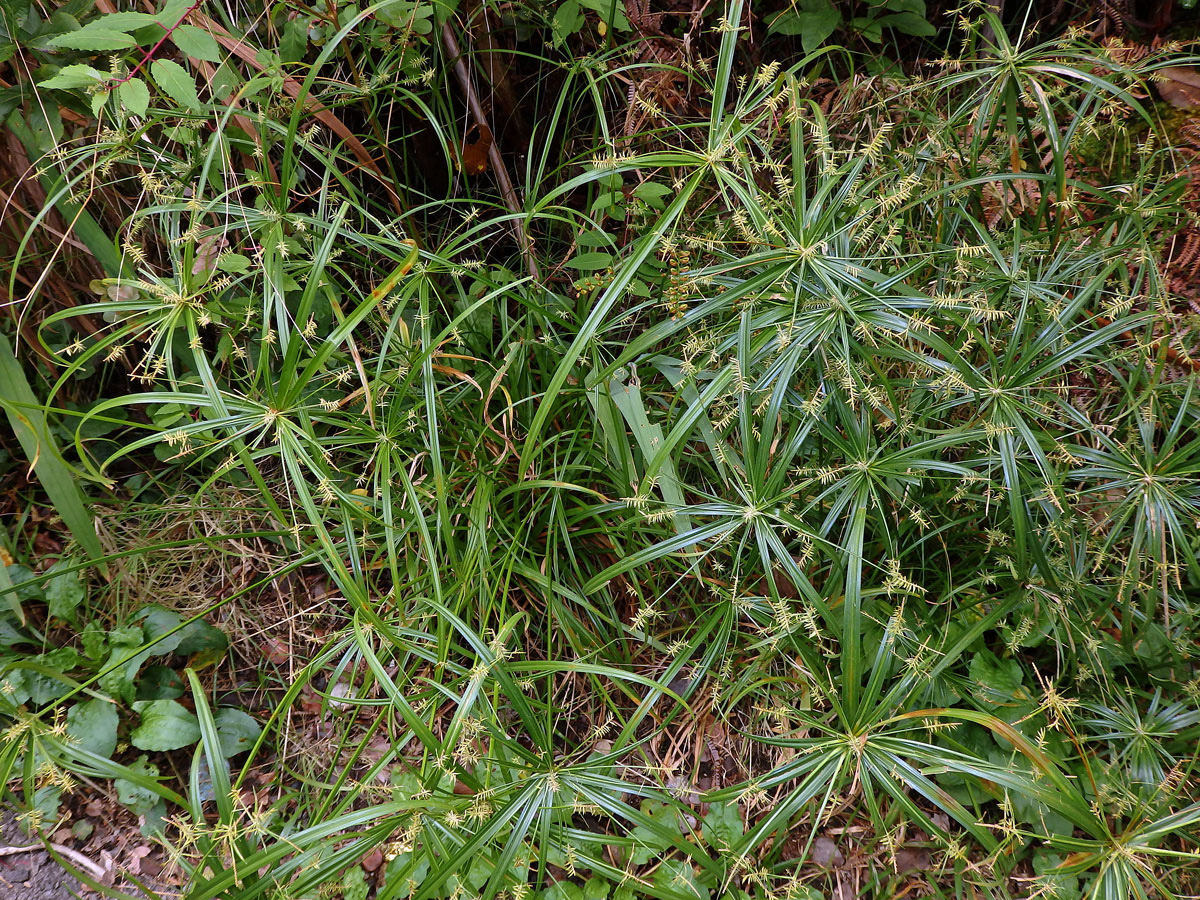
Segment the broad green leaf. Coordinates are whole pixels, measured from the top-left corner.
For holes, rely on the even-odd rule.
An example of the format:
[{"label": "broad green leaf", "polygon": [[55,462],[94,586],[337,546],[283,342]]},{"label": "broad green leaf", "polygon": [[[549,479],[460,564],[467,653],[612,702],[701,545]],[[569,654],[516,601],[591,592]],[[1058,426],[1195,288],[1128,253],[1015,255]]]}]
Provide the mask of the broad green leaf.
[{"label": "broad green leaf", "polygon": [[9,648],[24,643],[31,643],[31,638],[19,629],[18,625],[24,624],[20,619],[5,610],[0,610],[0,648]]},{"label": "broad green leaf", "polygon": [[1044,888],[1039,887],[1047,898],[1071,898],[1080,896],[1078,877],[1065,866],[1063,857],[1049,852],[1042,847],[1033,855],[1032,864],[1034,872],[1039,877]]},{"label": "broad green leaf", "polygon": [[[285,63],[295,63],[301,61],[306,53],[309,39],[309,32],[307,24],[301,16],[287,22],[284,26],[278,49],[280,58]],[[381,12],[387,8],[381,7]]]},{"label": "broad green leaf", "polygon": [[[134,781],[122,778],[115,778],[114,783],[119,801],[137,815],[146,815],[158,802],[158,795],[153,791],[140,785]],[[150,763],[147,756],[143,754],[133,763],[126,766],[133,773],[150,777],[156,777],[160,774],[158,767]]]},{"label": "broad green leaf", "polygon": [[179,64],[169,60],[159,59],[151,63],[151,74],[155,83],[163,92],[180,106],[193,111],[199,111],[205,108],[198,95],[194,77]]},{"label": "broad green leaf", "polygon": [[1022,688],[1023,674],[1020,664],[1014,659],[1001,659],[989,651],[982,651],[975,654],[970,662],[970,678],[980,690],[978,697],[991,707],[1014,703],[1015,700],[1028,700],[1030,695]]},{"label": "broad green leaf", "polygon": [[227,252],[222,254],[217,261],[217,268],[224,272],[232,274],[242,274],[248,271],[251,264],[251,260],[242,254],[234,252]]},{"label": "broad green leaf", "polygon": [[653,209],[660,210],[665,209],[665,198],[672,194],[672,189],[668,186],[652,182],[644,182],[636,187],[633,192],[634,196],[641,200]]},{"label": "broad green leaf", "polygon": [[137,679],[136,688],[137,700],[177,699],[184,694],[184,684],[178,673],[166,665],[153,665],[145,668]]},{"label": "broad green leaf", "polygon": [[554,40],[557,44],[563,43],[566,38],[576,33],[585,24],[585,19],[579,4],[576,0],[565,0],[557,9],[551,23],[551,29]]},{"label": "broad green leaf", "polygon": [[262,731],[261,727],[255,719],[243,711],[235,708],[220,708],[214,717],[220,740],[222,754],[227,758],[250,750]]},{"label": "broad green leaf", "polygon": [[117,94],[123,106],[132,114],[140,118],[145,116],[149,106],[150,96],[149,89],[145,82],[135,77],[120,84],[117,89]]},{"label": "broad green leaf", "polygon": [[358,866],[349,866],[343,876],[341,884],[341,889],[343,900],[367,900],[370,889],[362,868]]},{"label": "broad green leaf", "polygon": [[116,748],[119,717],[116,707],[112,702],[99,699],[92,699],[74,705],[67,712],[67,733],[73,745],[101,757],[110,758]]},{"label": "broad green leaf", "polygon": [[181,52],[191,57],[213,63],[219,63],[222,59],[220,46],[213,36],[208,32],[200,28],[190,25],[180,25],[172,34],[172,39]]},{"label": "broad green leaf", "polygon": [[563,880],[555,883],[546,889],[542,896],[546,900],[584,900],[584,892],[582,887],[572,882]]},{"label": "broad green leaf", "polygon": [[221,630],[202,620],[198,620],[189,624],[180,632],[181,638],[174,651],[183,656],[190,656],[201,654],[215,658],[219,658],[228,649],[228,638]]},{"label": "broad green leaf", "polygon": [[175,700],[154,700],[150,701],[136,701],[132,706],[141,714],[141,723],[132,733],[130,739],[132,744],[139,749],[151,751],[166,751],[179,749],[197,743],[201,734],[197,717]]},{"label": "broad green leaf", "polygon": [[118,627],[110,630],[107,636],[107,643],[110,649],[109,657],[105,662],[99,677],[99,682],[102,689],[111,695],[132,702],[134,698],[134,680],[141,665],[155,653],[152,649],[136,652],[144,643],[142,629],[135,625]]},{"label": "broad green leaf", "polygon": [[80,30],[56,36],[47,43],[54,48],[97,52],[121,50],[137,46],[137,41],[129,35],[121,32],[95,28],[85,28]]},{"label": "broad green leaf", "polygon": [[613,0],[577,0],[580,6],[596,12],[609,28],[619,31],[631,31],[632,27],[626,12],[623,2],[613,2]]},{"label": "broad green leaf", "polygon": [[679,816],[674,808],[660,801],[648,798],[642,801],[640,808],[642,813],[658,824],[658,829],[639,824],[629,833],[635,843],[631,859],[635,865],[643,865],[659,857],[673,846],[673,838],[681,835]]},{"label": "broad green leaf", "polygon": [[709,808],[703,819],[702,832],[710,847],[718,851],[729,850],[743,836],[744,828],[740,813],[736,802],[732,800],[711,802]]},{"label": "broad green leaf", "polygon": [[75,611],[83,600],[85,595],[84,587],[78,572],[60,571],[70,566],[65,560],[54,564],[48,572],[52,575],[46,583],[45,590],[50,616],[72,623],[76,621]]},{"label": "broad green leaf", "polygon": [[57,673],[67,673],[78,667],[82,660],[81,654],[72,646],[63,646],[41,654],[40,659],[43,665]]},{"label": "broad green leaf", "polygon": [[64,67],[55,75],[38,83],[39,87],[48,89],[69,90],[95,85],[105,80],[106,76],[98,70],[90,66],[82,64],[72,64]]},{"label": "broad green leaf", "polygon": [[709,888],[698,880],[695,870],[689,861],[672,859],[661,863],[654,875],[654,883],[664,890],[670,891],[677,896],[695,897],[699,900],[708,900],[710,895]]},{"label": "broad green leaf", "polygon": [[768,33],[777,33],[791,35],[800,35],[805,53],[811,52],[819,47],[840,26],[842,19],[841,14],[829,0],[799,0],[794,7],[784,10],[773,18],[768,26]]},{"label": "broad green leaf", "polygon": [[10,583],[15,590],[16,597],[21,601],[38,600],[45,600],[45,589],[37,583],[38,575],[27,567],[19,564],[13,564],[4,568]]},{"label": "broad green leaf", "polygon": [[162,9],[153,16],[154,20],[165,29],[169,29],[178,25],[189,11],[193,0],[166,0]]},{"label": "broad green leaf", "polygon": [[566,267],[584,271],[592,271],[606,268],[612,264],[613,260],[611,254],[600,252],[591,252],[576,255],[565,263]]},{"label": "broad green leaf", "polygon": [[34,793],[32,806],[33,810],[40,814],[43,820],[54,820],[58,819],[62,789],[55,785],[47,785],[37,789]]},{"label": "broad green leaf", "polygon": [[885,16],[877,20],[878,25],[909,35],[927,37],[936,35],[937,29],[922,16],[911,12],[904,12]]},{"label": "broad green leaf", "polygon": [[178,614],[159,605],[152,605],[144,608],[133,615],[131,622],[140,623],[146,643],[154,642],[150,649],[154,655],[165,655],[175,650],[184,638],[186,629],[180,628],[182,621]]},{"label": "broad green leaf", "polygon": [[591,209],[594,212],[605,210],[618,206],[625,200],[625,195],[619,191],[612,191],[599,194],[596,199],[592,204]]},{"label": "broad green leaf", "polygon": [[78,634],[85,653],[91,660],[98,660],[104,655],[108,648],[107,634],[95,620],[88,622]]},{"label": "broad green leaf", "polygon": [[92,27],[121,32],[131,32],[156,23],[155,15],[146,13],[130,11],[119,11],[103,15],[84,26],[84,30]]}]

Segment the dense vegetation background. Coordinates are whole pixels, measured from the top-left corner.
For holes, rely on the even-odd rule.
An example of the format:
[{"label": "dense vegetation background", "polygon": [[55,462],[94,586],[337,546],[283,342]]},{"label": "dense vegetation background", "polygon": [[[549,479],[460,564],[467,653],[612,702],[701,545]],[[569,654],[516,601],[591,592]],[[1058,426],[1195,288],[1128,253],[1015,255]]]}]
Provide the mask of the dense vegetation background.
[{"label": "dense vegetation background", "polygon": [[24,825],[97,890],[197,898],[632,898],[1174,897],[1200,890],[1200,565],[1199,233],[1194,167],[1200,88],[1189,3],[597,0],[243,4],[3,0],[0,69],[3,314],[0,318],[0,545],[0,784]]}]

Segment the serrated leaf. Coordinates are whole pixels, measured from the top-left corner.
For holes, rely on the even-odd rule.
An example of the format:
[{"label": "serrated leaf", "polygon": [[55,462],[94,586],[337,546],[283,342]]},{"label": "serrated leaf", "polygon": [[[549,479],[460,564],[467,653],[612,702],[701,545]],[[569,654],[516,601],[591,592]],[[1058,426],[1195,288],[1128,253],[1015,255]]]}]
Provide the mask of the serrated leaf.
[{"label": "serrated leaf", "polygon": [[56,75],[38,83],[38,87],[50,89],[68,90],[91,86],[102,82],[106,76],[92,66],[81,64],[74,64],[63,67]]},{"label": "serrated leaf", "polygon": [[193,76],[181,66],[173,61],[159,59],[151,63],[151,74],[156,85],[179,106],[196,111],[203,110],[204,106],[199,97]]},{"label": "serrated leaf", "polygon": [[243,711],[235,708],[221,708],[214,716],[223,756],[228,758],[251,749],[261,733],[261,727],[255,719]]},{"label": "serrated leaf", "polygon": [[156,16],[152,14],[128,11],[120,11],[103,15],[89,23],[85,26],[85,30],[92,27],[121,32],[131,32],[156,23]]},{"label": "serrated leaf", "polygon": [[200,28],[189,25],[180,25],[171,35],[173,41],[181,52],[190,57],[213,63],[219,63],[222,59],[220,46],[210,33]]},{"label": "serrated leaf", "polygon": [[183,17],[188,13],[191,5],[191,0],[166,0],[162,9],[153,16],[154,20],[163,27],[168,29],[178,24]]},{"label": "serrated leaf", "polygon": [[[301,61],[306,53],[309,39],[308,26],[302,18],[295,18],[285,24],[278,48],[281,60],[285,63],[292,63]],[[386,7],[381,5],[379,14],[382,18]]]},{"label": "serrated leaf", "polygon": [[247,272],[251,264],[251,260],[247,257],[239,253],[233,252],[225,252],[217,259],[217,268],[224,272],[234,274],[241,274]]},{"label": "serrated leaf", "polygon": [[56,49],[68,49],[99,52],[127,49],[137,46],[137,41],[129,35],[122,32],[93,28],[86,28],[56,36],[48,41],[49,46]]},{"label": "serrated leaf", "polygon": [[117,90],[118,97],[122,105],[132,114],[140,118],[145,116],[148,109],[150,99],[149,88],[140,78],[133,78],[120,84]]},{"label": "serrated leaf", "polygon": [[116,748],[119,717],[115,704],[104,700],[92,699],[72,706],[67,713],[67,734],[71,739],[72,745],[104,758],[110,758]]},{"label": "serrated leaf", "polygon": [[141,715],[141,723],[130,735],[131,744],[140,749],[151,751],[166,751],[179,749],[194,744],[200,739],[201,733],[198,721],[194,714],[174,700],[154,700],[150,701],[136,701],[133,706]]}]

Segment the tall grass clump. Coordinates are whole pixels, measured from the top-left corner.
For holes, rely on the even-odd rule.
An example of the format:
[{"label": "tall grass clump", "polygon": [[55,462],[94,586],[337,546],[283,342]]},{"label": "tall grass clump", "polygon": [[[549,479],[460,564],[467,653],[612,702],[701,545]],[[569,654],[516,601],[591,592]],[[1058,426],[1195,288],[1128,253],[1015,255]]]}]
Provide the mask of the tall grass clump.
[{"label": "tall grass clump", "polygon": [[1195,893],[1198,852],[1200,410],[1181,257],[1196,228],[1189,146],[1164,121],[1154,86],[1192,63],[1177,43],[1148,46],[999,20],[983,2],[943,16],[932,4],[865,4],[877,18],[829,18],[822,3],[705,6],[668,27],[625,5],[461,6],[390,0],[368,6],[187,5],[127,9],[75,1],[5,13],[13,81],[7,139],[29,159],[9,194],[44,201],[9,229],[8,326],[19,352],[0,371],[28,392],[3,403],[21,438],[0,461],[11,481],[33,471],[63,526],[28,517],[11,531],[0,642],[0,779],[35,833],[66,821],[85,786],[134,811],[187,898],[565,898],[1174,897]]}]

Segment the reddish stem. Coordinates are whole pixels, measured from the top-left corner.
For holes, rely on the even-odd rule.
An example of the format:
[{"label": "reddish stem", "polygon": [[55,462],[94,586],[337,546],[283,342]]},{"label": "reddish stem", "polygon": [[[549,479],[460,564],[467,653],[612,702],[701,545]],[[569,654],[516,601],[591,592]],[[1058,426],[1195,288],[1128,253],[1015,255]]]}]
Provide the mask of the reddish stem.
[{"label": "reddish stem", "polygon": [[204,0],[196,0],[149,50],[132,70],[125,77],[108,82],[108,89],[111,90],[132,80],[155,55],[164,42],[183,24],[187,17],[201,5]]}]

